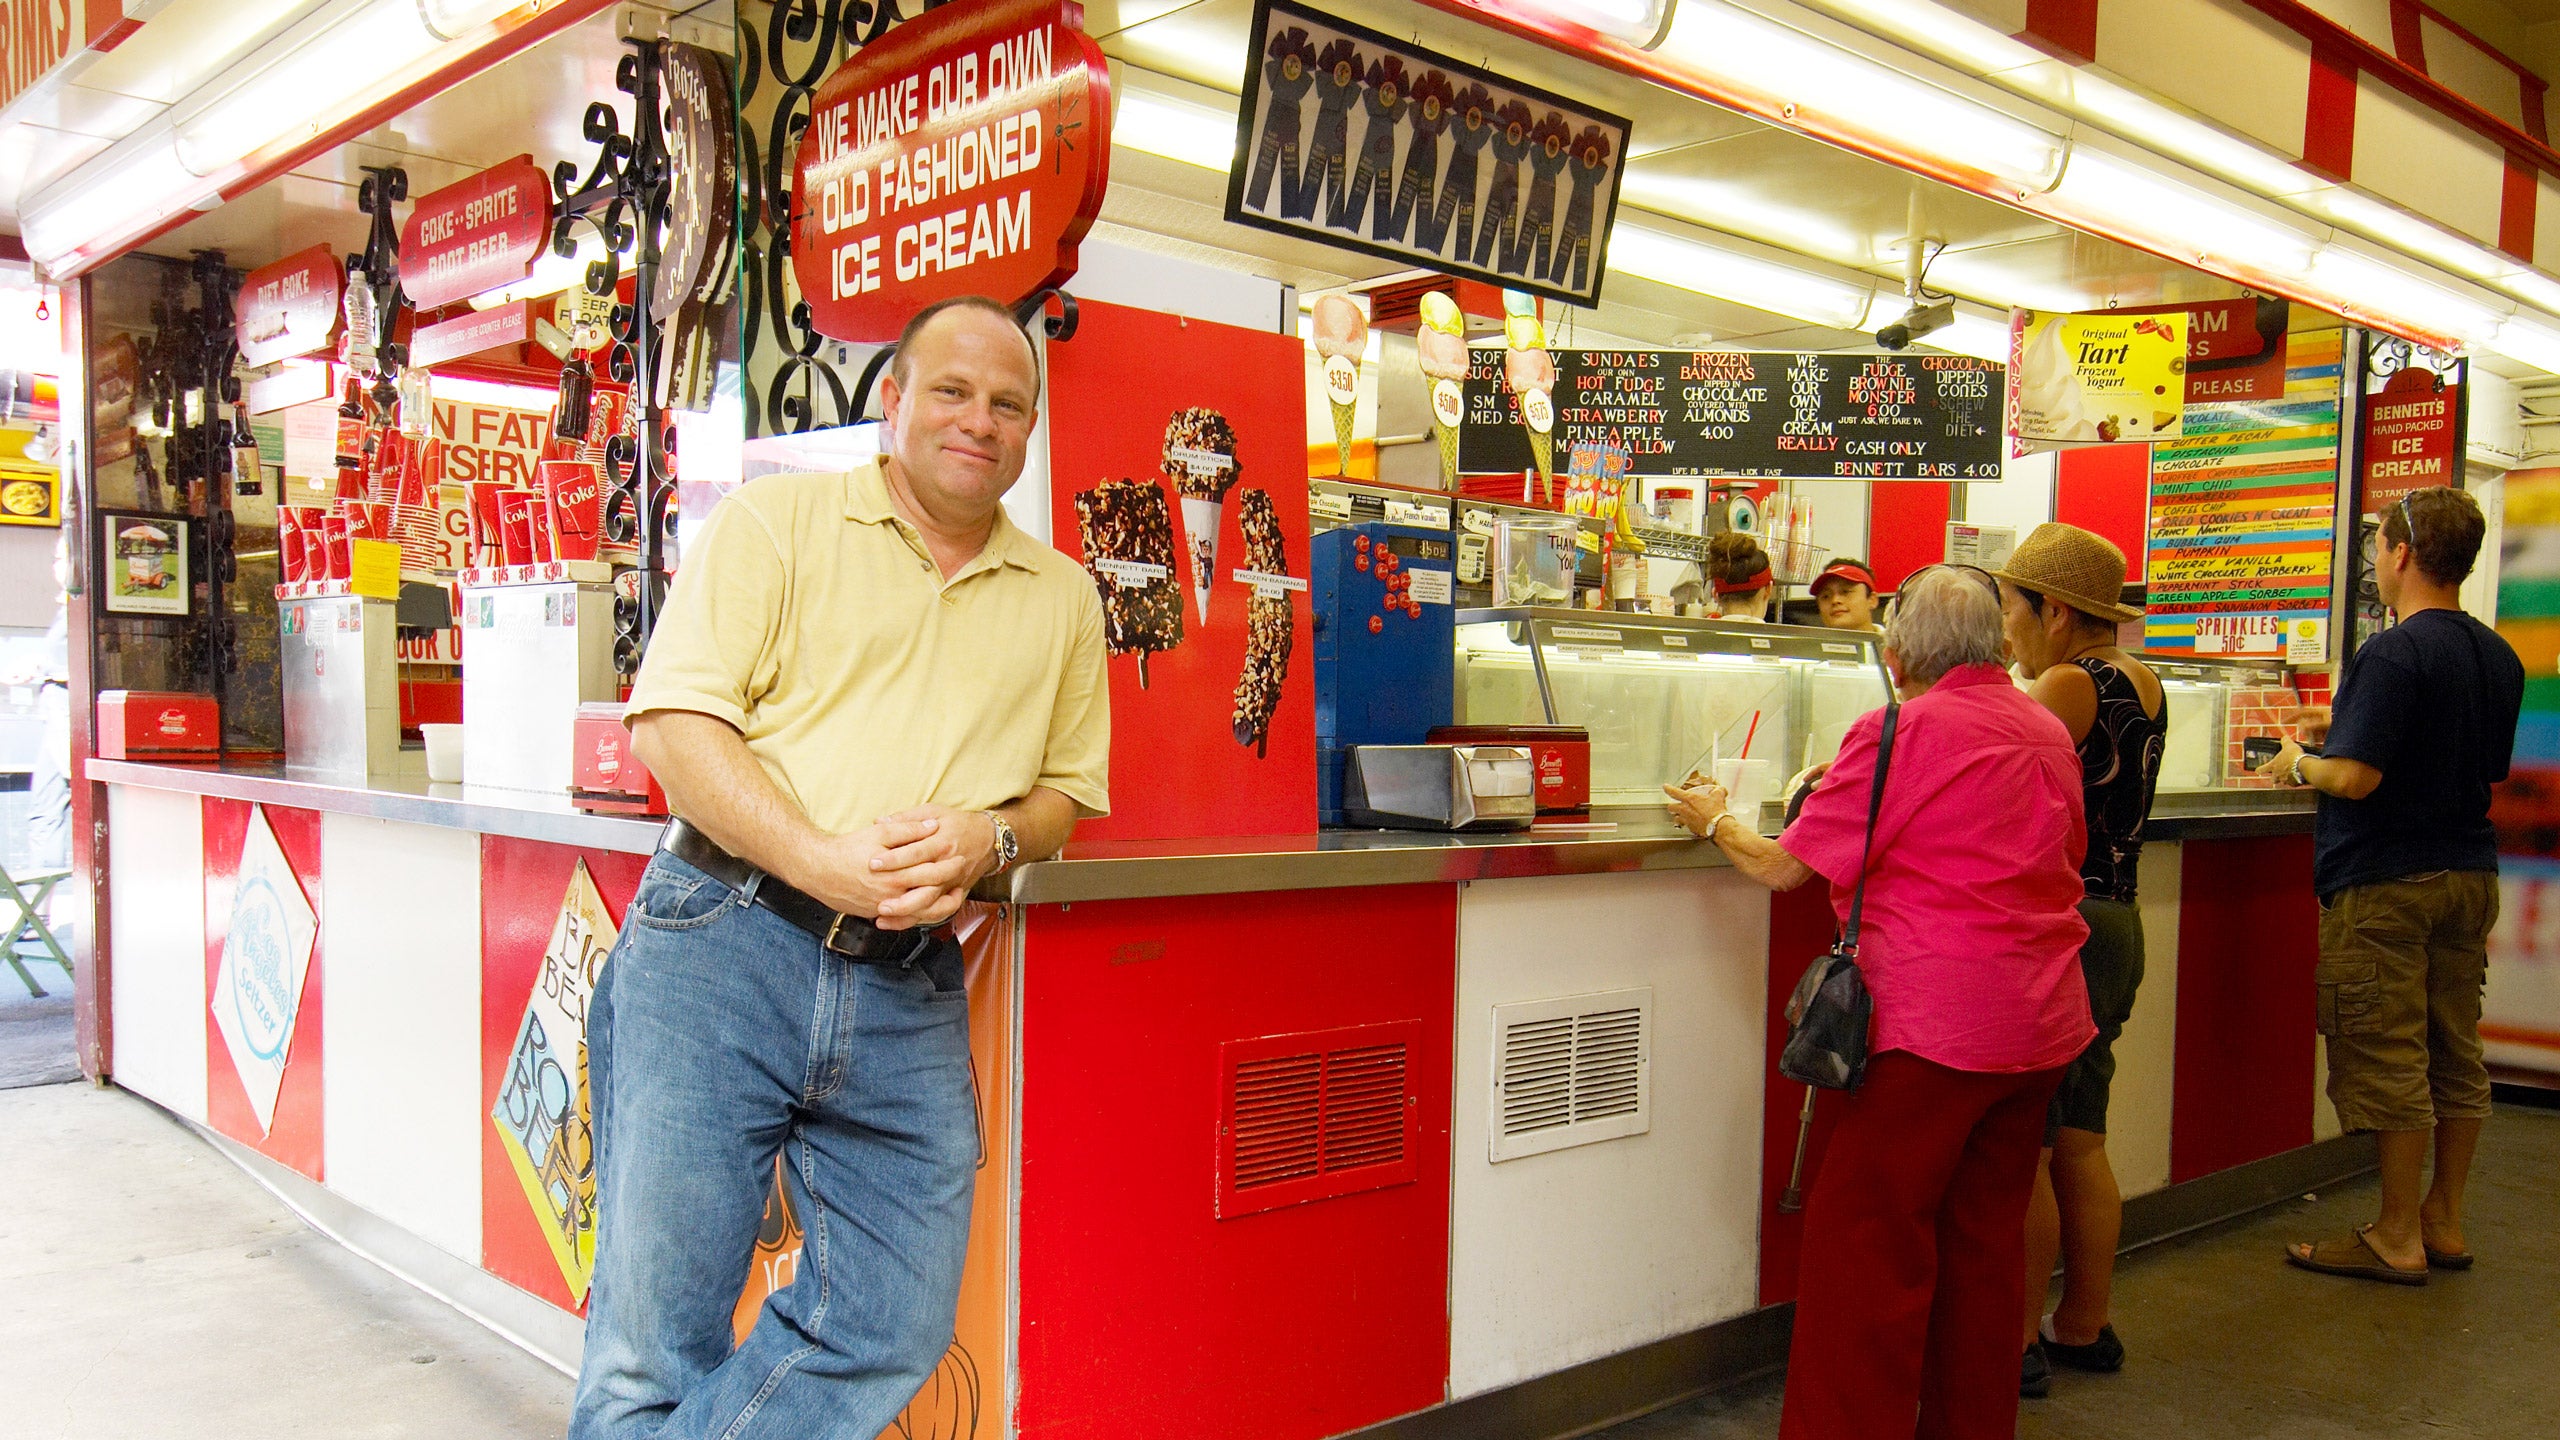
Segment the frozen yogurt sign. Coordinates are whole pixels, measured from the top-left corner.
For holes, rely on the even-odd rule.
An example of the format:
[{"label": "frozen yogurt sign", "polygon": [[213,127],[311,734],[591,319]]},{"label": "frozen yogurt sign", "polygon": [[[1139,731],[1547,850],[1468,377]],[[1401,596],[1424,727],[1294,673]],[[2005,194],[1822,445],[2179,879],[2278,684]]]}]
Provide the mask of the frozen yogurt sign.
[{"label": "frozen yogurt sign", "polygon": [[792,250],[795,275],[817,331],[839,339],[886,344],[915,312],[938,300],[971,293],[1013,299],[1062,282],[1075,272],[1078,244],[1098,212],[1108,178],[1110,98],[1104,57],[1081,29],[1082,7],[1067,0],[958,0],[894,29],[838,69],[817,91],[798,155]]}]

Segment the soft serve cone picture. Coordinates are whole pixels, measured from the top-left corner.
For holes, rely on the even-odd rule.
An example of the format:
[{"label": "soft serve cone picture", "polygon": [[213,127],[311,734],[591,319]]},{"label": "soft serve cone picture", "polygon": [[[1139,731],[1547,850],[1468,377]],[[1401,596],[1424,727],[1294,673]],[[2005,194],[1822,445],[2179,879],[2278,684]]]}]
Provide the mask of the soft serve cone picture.
[{"label": "soft serve cone picture", "polygon": [[1204,625],[1209,615],[1212,584],[1219,561],[1225,497],[1240,477],[1235,432],[1226,417],[1216,410],[1198,407],[1177,411],[1166,425],[1160,467],[1180,495],[1196,608]]},{"label": "soft serve cone picture", "polygon": [[2185,313],[2068,313],[2021,311],[2017,315],[2016,363],[2012,370],[2012,433],[2017,441],[2033,444],[2079,444],[2172,439],[2182,435],[2189,319]]},{"label": "soft serve cone picture", "polygon": [[[1540,323],[1534,314],[1513,312],[1506,319],[1505,381],[1518,406],[1541,482],[1541,495],[1553,500],[1553,431],[1555,416],[1552,393],[1558,375]],[[1515,298],[1526,302],[1529,297],[1506,291],[1506,307]]]},{"label": "soft serve cone picture", "polygon": [[1421,298],[1416,343],[1418,363],[1429,393],[1430,422],[1441,463],[1442,489],[1453,490],[1457,487],[1459,439],[1465,414],[1464,384],[1470,365],[1470,352],[1465,340],[1463,313],[1447,293],[1432,290]]},{"label": "soft serve cone picture", "polygon": [[1328,294],[1317,299],[1314,306],[1312,343],[1322,362],[1323,386],[1330,405],[1337,444],[1335,474],[1349,475],[1356,416],[1360,371],[1370,335],[1367,317],[1356,302],[1341,294]]}]

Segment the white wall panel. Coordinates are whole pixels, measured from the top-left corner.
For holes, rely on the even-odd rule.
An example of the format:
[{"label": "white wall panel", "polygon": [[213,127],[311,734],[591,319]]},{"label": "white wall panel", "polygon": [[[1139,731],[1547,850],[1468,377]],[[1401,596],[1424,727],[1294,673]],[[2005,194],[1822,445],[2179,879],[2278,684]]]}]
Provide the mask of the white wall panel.
[{"label": "white wall panel", "polygon": [[326,925],[322,928],[325,1153],[329,1186],[348,1200],[475,1264],[481,1254],[481,1067],[480,838],[476,833],[330,814],[322,822]]},{"label": "white wall panel", "polygon": [[2109,71],[2289,156],[2301,154],[2309,94],[2309,42],[2293,31],[2245,7],[2208,0],[2121,0],[2098,7],[2097,61]]},{"label": "white wall panel", "polygon": [[195,795],[118,785],[109,787],[109,859],[111,1074],[115,1082],[193,1121],[206,1120],[208,1002],[203,880],[202,801]]},{"label": "white wall panel", "polygon": [[1970,482],[1965,487],[1965,523],[1978,525],[2010,527],[2022,541],[2033,528],[2054,518],[2057,456],[2050,452],[2005,459],[2002,479],[1996,482]]},{"label": "white wall panel", "polygon": [[2421,15],[2420,24],[2426,73],[2446,88],[2519,129],[2523,128],[2522,86],[2514,70],[2493,55],[2434,20]]},{"label": "white wall panel", "polygon": [[2505,171],[2504,152],[2489,140],[2443,117],[2384,82],[2367,76],[2359,78],[2355,123],[2352,180],[2361,188],[2494,246],[2498,240]]},{"label": "white wall panel", "polygon": [[2391,0],[2303,0],[2306,7],[2329,18],[2386,53],[2394,53],[2395,49],[2390,14]]},{"label": "white wall panel", "polygon": [[2122,1192],[2129,1196],[2164,1188],[2170,1181],[2178,974],[2178,934],[2183,846],[2153,841],[2145,845],[2138,879],[2145,948],[2145,974],[2132,1015],[2115,1048],[2117,1068],[2110,1096],[2107,1149]]},{"label": "white wall panel", "polygon": [[[1452,1190],[1451,1396],[1472,1395],[1744,1313],[1756,1304],[1769,908],[1766,892],[1728,869],[1474,882],[1461,896]],[[1491,1164],[1492,1008],[1498,1004],[1644,986],[1654,989],[1650,1132]]]}]

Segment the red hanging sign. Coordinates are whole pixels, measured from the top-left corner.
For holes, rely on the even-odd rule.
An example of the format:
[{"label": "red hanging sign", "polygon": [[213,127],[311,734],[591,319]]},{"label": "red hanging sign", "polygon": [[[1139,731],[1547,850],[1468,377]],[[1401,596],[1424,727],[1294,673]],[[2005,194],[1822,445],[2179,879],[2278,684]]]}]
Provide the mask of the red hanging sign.
[{"label": "red hanging sign", "polygon": [[2364,396],[2361,492],[2361,513],[2375,517],[2414,490],[2453,484],[2457,475],[2454,443],[2461,402],[2460,386],[2443,382],[2431,371],[2414,365],[2395,373],[2381,391]]},{"label": "red hanging sign", "polygon": [[341,274],[337,255],[328,244],[320,244],[248,273],[242,282],[236,306],[236,334],[241,363],[255,367],[331,347],[341,316]]},{"label": "red hanging sign", "polygon": [[553,201],[549,180],[525,154],[419,199],[401,230],[401,284],[413,307],[428,311],[525,278],[550,237]]},{"label": "red hanging sign", "polygon": [[893,29],[830,76],[816,92],[798,155],[791,262],[817,331],[848,342],[889,343],[914,313],[937,300],[973,293],[1010,301],[1063,281],[1076,271],[1078,245],[1099,210],[1108,179],[1111,95],[1103,55],[1082,29],[1083,7],[1072,0],[960,0]]}]

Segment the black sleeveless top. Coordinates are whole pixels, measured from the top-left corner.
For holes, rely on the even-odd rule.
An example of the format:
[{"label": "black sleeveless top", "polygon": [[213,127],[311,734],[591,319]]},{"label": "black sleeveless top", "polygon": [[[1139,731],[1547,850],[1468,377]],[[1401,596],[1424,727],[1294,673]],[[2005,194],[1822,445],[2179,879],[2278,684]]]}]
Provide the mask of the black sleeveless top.
[{"label": "black sleeveless top", "polygon": [[2072,662],[2091,677],[2097,694],[2096,719],[2077,747],[2081,762],[2088,842],[2082,873],[2088,896],[2131,903],[2136,900],[2143,825],[2151,807],[2165,747],[2166,696],[2158,717],[2145,713],[2138,690],[2127,673],[2102,658],[2082,657]]}]

